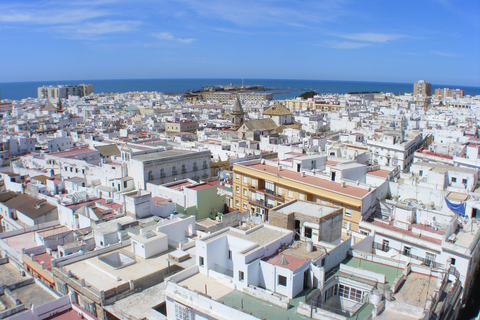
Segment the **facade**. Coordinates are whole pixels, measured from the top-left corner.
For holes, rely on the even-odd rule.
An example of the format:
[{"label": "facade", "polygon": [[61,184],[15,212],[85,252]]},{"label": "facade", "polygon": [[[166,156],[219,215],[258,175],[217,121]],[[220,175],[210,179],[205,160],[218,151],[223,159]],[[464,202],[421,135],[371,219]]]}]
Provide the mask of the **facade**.
[{"label": "facade", "polygon": [[147,182],[157,184],[161,184],[178,180],[187,179],[199,180],[211,177],[210,162],[210,151],[193,152],[191,151],[175,150],[155,150],[155,152],[133,155],[127,152],[122,152],[122,156],[127,161],[128,173],[135,181],[137,189],[145,189]]},{"label": "facade", "polygon": [[37,87],[37,93],[38,99],[46,99],[58,101],[61,99],[66,99],[70,96],[77,96],[82,97],[87,96],[93,93],[93,85],[85,84],[81,84],[79,85],[67,85],[47,86]]},{"label": "facade", "polygon": [[457,310],[466,302],[466,298],[470,295],[475,277],[475,270],[479,267],[480,253],[478,243],[480,236],[480,229],[474,219],[462,220],[458,215],[450,215],[431,209],[426,209],[418,205],[409,205],[387,201],[381,214],[389,219],[373,218],[360,222],[360,227],[363,232],[370,234],[372,243],[373,253],[396,260],[416,264],[422,264],[440,272],[446,272],[455,277],[461,284],[462,289],[459,293],[458,299],[452,302]]},{"label": "facade", "polygon": [[187,121],[173,122],[169,122],[165,123],[165,131],[178,133],[179,132],[196,132],[198,128],[198,122],[189,120]]},{"label": "facade", "polygon": [[294,231],[295,240],[308,241],[312,241],[315,245],[323,241],[331,243],[339,243],[342,229],[343,209],[338,207],[328,206],[306,201],[294,200],[270,210],[269,215],[269,224],[275,226]]},{"label": "facade", "polygon": [[347,232],[358,231],[358,222],[366,217],[374,211],[376,204],[375,188],[362,184],[351,183],[343,181],[335,181],[336,175],[329,176],[315,175],[304,171],[300,172],[284,169],[281,165],[277,166],[266,164],[264,159],[238,163],[233,165],[233,207],[243,211],[250,210],[258,215],[262,216],[264,220],[269,220],[269,211],[273,208],[292,200],[306,200],[321,204],[338,206],[343,208],[343,229]]},{"label": "facade", "polygon": [[297,110],[301,110],[305,111],[310,110],[316,110],[328,112],[332,112],[345,110],[346,105],[342,105],[337,102],[330,102],[328,103],[324,101],[317,101],[310,99],[307,100],[299,98],[294,99],[285,99],[285,107],[292,111]]},{"label": "facade", "polygon": [[207,92],[203,94],[204,100],[209,101],[216,101],[222,103],[228,103],[232,101],[237,98],[243,103],[251,102],[255,103],[272,100],[274,95],[271,93],[244,92]]},{"label": "facade", "polygon": [[431,96],[431,85],[430,83],[423,80],[418,80],[420,81],[415,82],[413,86],[413,95],[416,96],[421,96],[425,97],[427,96]]},{"label": "facade", "polygon": [[404,137],[404,133],[393,132],[385,134],[378,139],[370,139],[366,141],[371,163],[375,165],[394,166],[399,166],[402,171],[406,171],[413,161],[414,154],[416,150],[423,146],[424,142],[422,138],[422,134],[417,134],[409,138]]},{"label": "facade", "polygon": [[464,90],[458,89],[440,88],[436,88],[434,92],[434,94],[437,99],[454,98],[462,98],[464,95]]}]

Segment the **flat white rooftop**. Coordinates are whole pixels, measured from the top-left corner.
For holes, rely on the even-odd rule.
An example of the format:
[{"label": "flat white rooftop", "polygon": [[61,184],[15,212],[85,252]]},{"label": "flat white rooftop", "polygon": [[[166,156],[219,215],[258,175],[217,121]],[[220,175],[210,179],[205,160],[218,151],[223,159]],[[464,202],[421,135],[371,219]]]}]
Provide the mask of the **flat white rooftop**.
[{"label": "flat white rooftop", "polygon": [[291,203],[288,203],[272,209],[272,210],[280,213],[287,214],[294,212],[300,213],[314,217],[323,217],[328,215],[338,210],[340,208],[318,204],[313,202],[303,201],[298,201],[298,200]]}]

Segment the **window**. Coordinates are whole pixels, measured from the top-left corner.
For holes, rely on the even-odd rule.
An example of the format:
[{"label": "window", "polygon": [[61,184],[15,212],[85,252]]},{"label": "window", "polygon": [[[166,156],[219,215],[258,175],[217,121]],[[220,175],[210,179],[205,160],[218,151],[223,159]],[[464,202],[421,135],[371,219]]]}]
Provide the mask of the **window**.
[{"label": "window", "polygon": [[235,178],[238,182],[240,179],[240,174],[236,173],[235,176]]},{"label": "window", "polygon": [[246,196],[247,196],[247,190],[245,187],[243,190],[243,195]]},{"label": "window", "polygon": [[124,181],[123,183],[123,187],[126,188],[127,188],[127,181]]},{"label": "window", "polygon": [[421,169],[419,172],[420,177],[421,176],[423,176],[423,171]]},{"label": "window", "polygon": [[307,238],[311,238],[312,236],[312,228],[306,227],[304,229],[304,236]]},{"label": "window", "polygon": [[240,189],[239,186],[236,186],[236,193],[239,194],[240,193]]},{"label": "window", "polygon": [[299,194],[299,200],[306,200],[305,193],[301,192]]},{"label": "window", "polygon": [[248,180],[248,177],[244,175],[243,178],[243,183],[246,184],[247,184]]},{"label": "window", "polygon": [[193,319],[192,316],[192,312],[191,308],[189,308],[183,305],[176,302],[175,305],[175,319],[180,320],[189,320]]},{"label": "window", "polygon": [[232,252],[230,249],[228,252],[228,259],[231,260],[232,258]]},{"label": "window", "polygon": [[273,182],[267,181],[265,181],[265,189],[268,190],[272,191],[272,193],[275,189],[275,186]]},{"label": "window", "polygon": [[450,263],[451,265],[455,265],[456,259],[454,258],[450,258]]},{"label": "window", "polygon": [[243,283],[244,279],[244,272],[243,271],[239,271],[239,281],[242,281]]},{"label": "window", "polygon": [[282,286],[286,287],[287,283],[287,278],[284,276],[279,275],[278,278],[278,283],[281,287]]},{"label": "window", "polygon": [[432,264],[436,259],[436,255],[428,252],[426,254],[426,258],[425,265],[429,266],[433,265]]},{"label": "window", "polygon": [[403,254],[406,256],[410,256],[411,254],[411,247],[404,246]]},{"label": "window", "polygon": [[451,181],[454,182],[458,181],[457,180],[456,177],[452,177]]},{"label": "window", "polygon": [[351,209],[349,208],[345,208],[345,215],[351,217]]},{"label": "window", "polygon": [[199,266],[204,266],[204,258],[201,256],[199,256]]},{"label": "window", "polygon": [[462,179],[462,183],[464,184],[467,184],[467,179]]},{"label": "window", "polygon": [[389,241],[387,240],[383,240],[382,249],[382,251],[387,252],[389,251]]},{"label": "window", "polygon": [[292,190],[288,190],[288,196],[289,198],[293,198],[293,191]]},{"label": "window", "polygon": [[247,207],[247,203],[245,201],[243,204],[243,209],[247,210],[245,209],[249,208]]}]

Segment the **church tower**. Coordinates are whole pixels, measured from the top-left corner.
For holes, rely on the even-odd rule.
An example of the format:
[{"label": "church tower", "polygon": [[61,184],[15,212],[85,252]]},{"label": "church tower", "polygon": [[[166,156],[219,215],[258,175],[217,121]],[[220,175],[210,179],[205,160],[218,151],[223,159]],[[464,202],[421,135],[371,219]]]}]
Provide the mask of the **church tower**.
[{"label": "church tower", "polygon": [[233,130],[237,130],[244,122],[244,112],[240,102],[239,98],[237,97],[231,113],[232,122],[231,125],[231,129]]}]

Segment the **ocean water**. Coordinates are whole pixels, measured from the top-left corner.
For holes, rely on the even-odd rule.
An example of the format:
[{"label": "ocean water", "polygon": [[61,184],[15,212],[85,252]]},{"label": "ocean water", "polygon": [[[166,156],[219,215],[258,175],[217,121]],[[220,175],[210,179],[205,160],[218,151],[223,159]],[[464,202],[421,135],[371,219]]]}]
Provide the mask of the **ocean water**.
[{"label": "ocean water", "polygon": [[[0,83],[0,99],[18,100],[29,97],[37,97],[37,87],[45,85],[69,84],[73,85],[82,83],[93,84],[95,93],[107,92],[150,91],[157,91],[167,93],[177,93],[200,89],[205,86],[222,85],[227,85],[231,83],[235,85],[242,85],[242,79],[124,79],[122,80],[77,80],[55,81],[22,82],[10,83]],[[319,93],[340,93],[373,91],[386,92],[390,92],[396,94],[411,93],[413,90],[413,83],[368,82],[352,81],[306,80],[244,79],[244,84],[249,85],[262,85],[266,88],[271,89],[274,94],[274,99],[283,99],[292,98],[306,91],[313,90]],[[474,95],[480,95],[480,87],[474,87],[438,84],[432,84],[432,92],[437,88],[444,88],[446,87],[454,89],[459,88],[464,90],[465,94]]]}]

